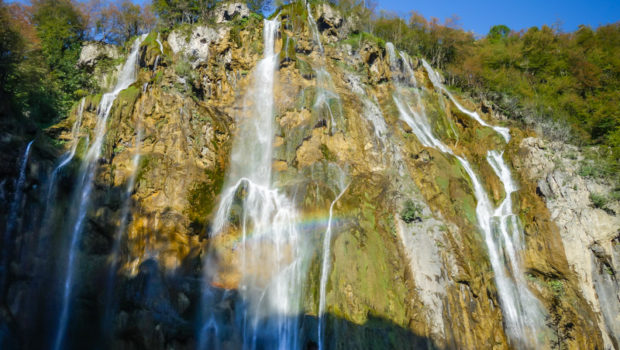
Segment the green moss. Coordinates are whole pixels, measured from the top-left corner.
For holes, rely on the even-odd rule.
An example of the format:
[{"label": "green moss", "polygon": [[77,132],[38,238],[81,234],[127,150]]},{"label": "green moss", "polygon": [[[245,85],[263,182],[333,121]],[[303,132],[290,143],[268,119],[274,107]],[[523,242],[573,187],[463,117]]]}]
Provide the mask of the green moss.
[{"label": "green moss", "polygon": [[385,49],[386,44],[385,40],[367,32],[359,32],[353,34],[346,39],[340,42],[350,45],[357,50],[361,45],[361,43],[367,42],[377,44],[381,48]]},{"label": "green moss", "polygon": [[550,290],[557,296],[562,296],[565,294],[564,285],[562,281],[560,280],[549,280],[547,283]]},{"label": "green moss", "polygon": [[333,154],[325,144],[321,144],[319,147],[320,150],[323,155],[324,159],[328,161],[335,161],[336,159],[335,155]]},{"label": "green moss", "polygon": [[191,223],[192,229],[197,233],[203,232],[208,223],[208,218],[212,211],[216,203],[215,199],[220,192],[223,186],[225,173],[224,169],[214,169],[206,172],[208,180],[195,183],[193,186],[188,192],[188,205],[186,209],[186,212]]},{"label": "green moss", "polygon": [[140,90],[137,86],[133,85],[132,85],[127,88],[128,89],[123,90],[119,93],[118,98],[121,103],[134,104],[141,91]]},{"label": "green moss", "polygon": [[440,190],[444,193],[448,194],[449,188],[449,178],[445,177],[440,175],[441,176],[437,176],[436,179],[435,179],[440,188]]}]

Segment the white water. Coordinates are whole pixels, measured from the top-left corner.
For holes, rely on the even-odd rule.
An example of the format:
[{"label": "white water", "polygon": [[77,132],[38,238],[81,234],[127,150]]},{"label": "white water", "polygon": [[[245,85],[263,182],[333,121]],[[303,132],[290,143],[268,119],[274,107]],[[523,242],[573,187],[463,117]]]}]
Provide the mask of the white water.
[{"label": "white water", "polygon": [[135,138],[135,150],[132,158],[131,167],[123,199],[123,205],[119,224],[114,239],[113,247],[111,252],[107,277],[104,303],[104,315],[101,322],[105,334],[109,333],[112,314],[115,310],[113,296],[116,283],[116,274],[120,258],[120,250],[122,238],[126,230],[127,225],[131,212],[131,196],[134,190],[136,178],[141,157],[140,149],[142,136],[142,128],[139,122],[137,127],[138,131]]},{"label": "white water", "polygon": [[5,231],[5,236],[10,234],[14,227],[17,217],[17,213],[19,209],[21,202],[23,194],[23,187],[25,182],[26,174],[26,170],[27,164],[30,154],[31,147],[34,141],[34,139],[28,143],[22,156],[20,160],[20,164],[18,177],[15,183],[15,189],[14,196],[10,208]]},{"label": "white water", "polygon": [[315,42],[319,47],[320,52],[321,56],[323,55],[324,49],[321,42],[317,24],[312,14],[312,11],[309,3],[306,3],[307,10],[308,14],[308,22]]},{"label": "white water", "polygon": [[344,194],[350,185],[345,183],[345,173],[340,169],[338,169],[340,175],[338,185],[340,191],[339,193],[332,202],[329,209],[329,217],[327,227],[324,235],[323,246],[320,283],[319,298],[318,323],[318,345],[320,350],[325,348],[325,321],[324,317],[326,306],[326,290],[327,282],[331,265],[330,261],[331,255],[332,226],[333,210],[335,204]]},{"label": "white water", "polygon": [[[510,174],[509,169],[498,152],[489,150],[487,159],[502,183],[506,193],[506,197],[499,207],[494,208],[485,190],[470,164],[465,158],[454,154],[452,150],[435,137],[422,107],[417,111],[409,105],[402,102],[400,96],[393,96],[394,100],[400,113],[400,117],[408,124],[424,146],[437,149],[444,153],[452,155],[459,161],[472,181],[477,202],[476,213],[478,224],[484,236],[492,268],[494,272],[499,297],[505,319],[505,329],[507,334],[512,341],[516,342],[515,346],[531,347],[537,344],[536,334],[545,328],[544,314],[538,301],[529,290],[524,279],[524,273],[519,260],[519,250],[523,250],[522,233],[518,224],[517,218],[512,211],[512,200],[511,195],[517,188]],[[439,80],[428,64],[424,62],[425,67],[437,89]],[[422,106],[422,101],[417,94],[417,103]],[[508,141],[510,133],[502,134]],[[456,104],[453,97],[442,87],[452,100]],[[476,113],[467,111],[469,115]],[[493,127],[500,133],[504,132]]]},{"label": "white water", "polygon": [[[330,121],[329,128],[332,133],[337,130],[343,116],[341,99],[335,88],[331,74],[327,71],[324,56],[324,49],[321,42],[317,25],[312,15],[310,4],[307,4],[308,18],[308,24],[312,33],[315,43],[319,48],[319,58],[318,67],[313,67],[316,77],[316,94],[313,109],[319,111],[324,110],[329,115]],[[332,108],[333,104],[338,108],[335,112]]]},{"label": "white water", "polygon": [[15,183],[14,191],[14,195],[10,206],[2,243],[2,266],[0,266],[2,275],[0,282],[0,292],[3,291],[8,273],[9,263],[9,256],[11,253],[10,247],[12,246],[12,240],[11,235],[18,217],[18,212],[21,205],[23,194],[23,189],[26,178],[26,170],[31,148],[34,141],[34,139],[28,143],[20,160],[19,172],[18,177]]},{"label": "white water", "polygon": [[[246,95],[252,108],[244,110],[248,115],[243,120],[239,120],[240,128],[236,137],[231,157],[231,168],[212,227],[212,237],[232,232],[240,232],[240,240],[236,242],[230,253],[239,255],[240,280],[237,289],[242,299],[236,310],[236,325],[239,329],[241,345],[244,349],[266,348],[279,349],[293,349],[299,346],[299,324],[298,315],[300,311],[302,275],[301,250],[303,245],[297,228],[298,214],[294,203],[284,194],[272,186],[272,145],[275,132],[274,117],[274,98],[273,93],[278,56],[273,50],[280,22],[264,20],[264,57],[258,64],[254,73],[254,84]],[[206,314],[200,333],[199,349],[226,347],[218,336],[220,327],[227,328],[226,320],[219,320],[211,311],[219,301],[213,300],[211,286],[205,286],[204,306]],[[238,225],[230,224],[229,217],[236,214],[240,215]],[[208,258],[204,263],[207,274],[214,269]],[[208,283],[217,278],[217,273],[205,276]],[[234,210],[240,207],[240,212]]]},{"label": "white water", "polygon": [[107,120],[115,100],[119,93],[135,82],[137,62],[139,48],[146,35],[142,35],[133,42],[131,51],[119,75],[117,83],[113,91],[103,95],[98,109],[97,122],[95,129],[95,140],[87,152],[83,161],[78,184],[77,197],[74,201],[77,205],[77,212],[71,228],[70,235],[71,239],[69,247],[67,263],[61,303],[61,310],[53,346],[53,350],[60,350],[63,345],[64,337],[67,326],[75,268],[75,262],[77,254],[79,240],[90,201],[90,196],[92,189],[98,161],[106,131]]},{"label": "white water", "polygon": [[156,40],[157,44],[158,43],[161,54],[164,54],[164,50],[163,45],[160,39],[160,33],[158,33]]},{"label": "white water", "polygon": [[72,161],[75,155],[79,142],[79,138],[78,136],[81,126],[85,101],[83,97],[78,107],[76,118],[76,120],[73,125],[71,134],[72,136],[72,141],[70,150],[61,159],[57,167],[53,171],[50,178],[48,185],[48,190],[46,202],[46,211],[51,209],[51,202],[53,199],[56,182],[56,178],[60,170]]},{"label": "white water", "polygon": [[507,143],[510,139],[510,132],[509,128],[501,127],[497,126],[493,126],[487,123],[479,116],[477,112],[468,110],[463,107],[454,97],[443,85],[439,76],[425,60],[422,60],[423,65],[434,87],[439,91],[443,91],[462,113],[464,113],[468,115],[474,119],[479,123],[484,126],[489,127],[493,129],[498,133],[503,136]]}]

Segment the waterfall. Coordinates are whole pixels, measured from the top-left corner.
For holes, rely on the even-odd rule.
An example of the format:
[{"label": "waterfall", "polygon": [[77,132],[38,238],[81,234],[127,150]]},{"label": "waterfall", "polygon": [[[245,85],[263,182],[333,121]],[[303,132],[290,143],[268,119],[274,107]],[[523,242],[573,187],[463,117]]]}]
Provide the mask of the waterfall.
[{"label": "waterfall", "polygon": [[[244,110],[250,115],[240,121],[231,156],[231,169],[213,222],[211,234],[212,239],[223,239],[223,236],[238,235],[237,241],[225,252],[209,251],[205,261],[205,285],[203,293],[203,306],[204,314],[199,336],[199,349],[223,348],[221,331],[236,333],[233,341],[242,341],[241,348],[254,349],[258,348],[291,349],[299,347],[299,316],[301,297],[302,271],[301,237],[297,229],[298,214],[294,203],[277,189],[272,187],[272,145],[275,132],[274,117],[274,98],[273,94],[278,56],[274,51],[275,41],[279,24],[277,19],[264,21],[264,58],[258,63],[253,76],[254,82],[246,97],[252,108]],[[241,298],[235,300],[235,325],[228,325],[217,313],[217,306],[223,299],[231,297],[230,293],[224,292],[220,296],[214,287],[222,284],[217,257],[229,253],[237,263],[234,268],[239,270],[236,288]]]},{"label": "waterfall", "polygon": [[308,16],[308,20],[309,26],[316,44],[318,45],[319,49],[319,53],[320,53],[322,57],[324,53],[324,49],[321,42],[317,24],[312,14],[312,11],[309,3],[306,3],[307,10]]},{"label": "waterfall", "polygon": [[156,39],[156,41],[159,47],[161,54],[164,54],[164,50],[163,45],[160,39],[160,33],[158,33]]},{"label": "waterfall", "polygon": [[12,240],[11,235],[17,220],[19,210],[21,206],[23,195],[23,189],[25,182],[27,165],[30,154],[31,147],[34,141],[34,139],[28,143],[20,160],[19,171],[18,177],[15,182],[14,195],[10,205],[5,229],[3,238],[2,253],[1,277],[0,282],[0,292],[4,291],[5,284],[9,273],[9,255],[11,254]]},{"label": "waterfall", "polygon": [[46,200],[46,207],[45,205],[46,212],[51,209],[51,202],[55,194],[56,179],[60,170],[72,161],[75,155],[79,142],[79,137],[78,137],[81,126],[85,102],[85,98],[82,98],[78,107],[76,119],[72,127],[71,135],[71,149],[64,155],[63,155],[59,163],[53,171],[48,182],[48,190]]},{"label": "waterfall", "polygon": [[340,176],[338,186],[340,191],[332,202],[329,209],[329,216],[326,230],[324,234],[320,282],[319,297],[318,326],[318,345],[320,350],[325,348],[325,320],[326,298],[326,287],[330,268],[332,229],[333,208],[337,201],[344,195],[350,184],[345,184],[345,173],[339,168],[338,168]]},{"label": "waterfall", "polygon": [[80,172],[75,201],[77,210],[70,225],[70,241],[64,282],[62,288],[61,308],[53,348],[57,350],[62,349],[69,316],[69,307],[71,303],[71,294],[74,281],[75,265],[79,241],[90,202],[90,198],[99,157],[106,133],[107,120],[115,100],[119,93],[134,83],[136,79],[138,54],[140,46],[146,35],[142,35],[135,40],[130,53],[119,75],[117,84],[112,91],[107,93],[102,96],[97,115],[97,123],[94,131],[95,135],[94,141],[85,156]]},{"label": "waterfall", "polygon": [[114,296],[114,291],[116,284],[116,273],[118,269],[120,257],[120,252],[122,237],[126,230],[129,218],[131,214],[131,196],[135,187],[135,183],[141,157],[140,149],[142,136],[142,128],[139,122],[137,127],[138,131],[135,138],[135,150],[132,159],[130,173],[122,200],[123,204],[121,211],[120,221],[114,237],[114,241],[110,257],[109,266],[107,275],[105,297],[104,296],[102,325],[104,334],[108,334],[113,312],[115,311]]},{"label": "waterfall", "polygon": [[487,123],[479,116],[477,112],[468,110],[463,107],[454,97],[443,85],[440,78],[438,73],[434,71],[430,65],[426,61],[422,59],[423,65],[434,87],[438,90],[444,92],[459,110],[463,113],[468,115],[474,119],[483,126],[491,128],[501,135],[502,135],[507,143],[510,139],[510,132],[509,128],[494,126]]},{"label": "waterfall", "polygon": [[[308,24],[312,33],[315,43],[319,48],[319,63],[318,67],[312,67],[316,76],[316,87],[317,89],[313,109],[318,110],[324,109],[328,113],[330,120],[329,129],[333,134],[338,128],[338,122],[343,120],[342,103],[340,97],[337,93],[331,75],[327,70],[324,58],[324,48],[321,43],[320,36],[317,25],[312,15],[310,4],[307,4],[308,20]],[[332,108],[332,104],[336,105],[338,109],[335,111]],[[338,113],[335,117],[334,112]]]},{"label": "waterfall", "polygon": [[[461,156],[457,155],[446,145],[434,136],[424,110],[421,98],[416,89],[416,101],[420,107],[418,111],[403,102],[398,84],[393,98],[400,114],[400,118],[408,124],[423,145],[453,156],[458,160],[472,181],[477,202],[476,213],[478,224],[483,234],[494,274],[503,314],[505,318],[505,329],[508,336],[518,346],[531,347],[538,343],[535,336],[544,326],[544,315],[539,302],[528,289],[518,255],[518,249],[523,250],[522,235],[517,221],[517,217],[512,211],[512,200],[511,195],[517,188],[503,159],[498,151],[488,151],[488,161],[504,186],[506,197],[498,208],[494,208],[485,190],[469,162]],[[423,62],[431,80],[436,88],[446,93],[452,102],[463,112],[473,117],[483,125],[494,129],[508,141],[510,136],[507,128],[494,127],[485,123],[476,113],[465,110],[439,82],[438,76],[427,63]],[[403,64],[409,72],[413,70],[403,58]],[[393,49],[387,52],[394,54]],[[392,57],[391,62],[397,60]]]}]

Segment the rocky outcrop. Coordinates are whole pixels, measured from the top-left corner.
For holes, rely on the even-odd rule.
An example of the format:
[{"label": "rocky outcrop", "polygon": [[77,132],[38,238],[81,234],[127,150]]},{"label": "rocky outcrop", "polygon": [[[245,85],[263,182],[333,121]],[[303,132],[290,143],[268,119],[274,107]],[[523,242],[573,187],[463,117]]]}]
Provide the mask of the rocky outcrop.
[{"label": "rocky outcrop", "polygon": [[119,48],[113,45],[97,42],[89,42],[84,44],[80,53],[80,56],[77,62],[78,66],[85,67],[91,69],[102,59],[112,59],[110,60],[118,59],[120,56]]},{"label": "rocky outcrop", "polygon": [[517,164],[531,180],[537,183],[537,191],[544,199],[550,211],[551,217],[559,229],[568,263],[577,276],[582,293],[597,315],[599,327],[604,335],[606,348],[617,348],[620,343],[620,286],[616,278],[620,262],[620,207],[618,202],[609,203],[606,210],[594,207],[592,196],[609,194],[614,190],[611,185],[580,176],[578,172],[582,156],[578,148],[558,142],[545,142],[539,138],[529,137],[523,139],[519,146],[520,160]]},{"label": "rocky outcrop", "polygon": [[173,53],[182,55],[191,62],[193,69],[207,62],[209,57],[209,45],[222,39],[226,32],[224,28],[218,30],[205,26],[195,26],[188,32],[181,30],[172,31],[169,35],[167,41]]},{"label": "rocky outcrop", "polygon": [[214,17],[216,23],[223,23],[232,20],[236,18],[239,19],[248,18],[250,15],[250,11],[246,4],[247,3],[238,3],[233,2],[220,5],[214,10]]}]

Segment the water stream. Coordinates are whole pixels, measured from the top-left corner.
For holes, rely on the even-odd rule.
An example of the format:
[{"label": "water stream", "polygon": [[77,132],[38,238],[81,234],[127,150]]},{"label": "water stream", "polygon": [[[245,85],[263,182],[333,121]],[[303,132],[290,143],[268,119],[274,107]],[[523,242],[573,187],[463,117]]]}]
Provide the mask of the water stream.
[{"label": "water stream", "polygon": [[105,137],[108,118],[113,105],[119,93],[135,82],[136,78],[138,54],[140,46],[146,35],[142,35],[135,40],[130,53],[119,75],[117,84],[112,91],[103,95],[98,108],[97,123],[94,132],[94,142],[88,150],[83,161],[78,178],[78,184],[74,203],[76,203],[73,219],[70,223],[70,241],[64,281],[62,289],[61,309],[53,345],[54,350],[62,349],[69,316],[69,311],[76,267],[75,265],[78,252],[78,245],[89,205],[96,171],[101,150]]},{"label": "water stream", "polygon": [[319,53],[318,66],[313,68],[316,78],[316,93],[313,110],[329,115],[329,129],[332,133],[338,130],[343,122],[342,102],[339,95],[336,90],[331,74],[327,71],[324,56],[324,48],[321,42],[320,35],[317,24],[312,15],[312,11],[309,3],[307,3],[308,21],[308,25],[313,36],[315,43],[319,48]]},{"label": "water stream", "polygon": [[239,120],[240,126],[234,142],[231,158],[231,167],[212,226],[211,236],[215,239],[230,235],[239,236],[229,250],[218,254],[233,256],[237,271],[234,279],[240,298],[235,299],[235,325],[229,325],[216,314],[217,305],[231,296],[228,292],[219,293],[215,288],[224,279],[215,258],[218,253],[211,252],[205,260],[206,282],[203,299],[203,309],[205,313],[199,336],[199,349],[224,348],[221,333],[225,331],[234,334],[235,341],[241,341],[240,347],[246,349],[266,348],[275,349],[293,349],[299,347],[299,314],[301,306],[302,268],[302,239],[297,228],[298,212],[293,202],[283,193],[272,187],[272,153],[275,131],[273,94],[278,56],[274,49],[279,23],[277,19],[264,21],[264,55],[254,71],[254,82],[246,96],[250,106]]},{"label": "water stream", "polygon": [[[435,137],[423,107],[423,102],[416,88],[416,102],[420,107],[416,109],[404,101],[397,82],[397,88],[393,98],[398,109],[401,119],[407,123],[423,145],[453,156],[458,160],[472,181],[475,197],[477,201],[476,214],[479,227],[483,233],[495,279],[505,321],[505,331],[516,346],[531,347],[537,344],[536,334],[544,327],[544,315],[540,304],[527,287],[524,272],[519,259],[519,251],[523,249],[522,234],[516,216],[512,210],[512,195],[517,189],[509,170],[498,151],[489,151],[487,159],[503,185],[507,196],[496,209],[491,202],[488,195],[471,165],[464,157],[457,155],[446,145]],[[447,94],[451,101],[463,112],[473,117],[483,125],[493,128],[509,141],[509,129],[487,125],[476,113],[465,110],[439,82],[438,76],[425,61],[424,66],[435,87]],[[414,72],[407,60],[402,60],[407,72]],[[396,62],[396,57],[391,57],[390,62]],[[387,53],[395,54],[393,49]]]},{"label": "water stream", "polygon": [[34,139],[28,143],[20,160],[18,177],[15,182],[13,198],[10,205],[5,229],[2,242],[2,264],[0,267],[1,278],[0,276],[0,292],[3,291],[8,273],[10,256],[12,252],[12,244],[13,240],[11,236],[17,221],[19,211],[22,205],[23,189],[25,183],[28,160],[30,155],[31,147],[34,141]]},{"label": "water stream", "polygon": [[332,229],[333,208],[339,199],[344,195],[350,184],[345,184],[346,178],[346,174],[339,168],[339,180],[337,184],[340,191],[330,205],[329,212],[329,216],[326,230],[324,234],[323,241],[322,258],[320,284],[319,295],[318,328],[318,345],[320,350],[325,348],[325,321],[326,299],[326,292],[327,282],[331,265],[331,251]]}]

